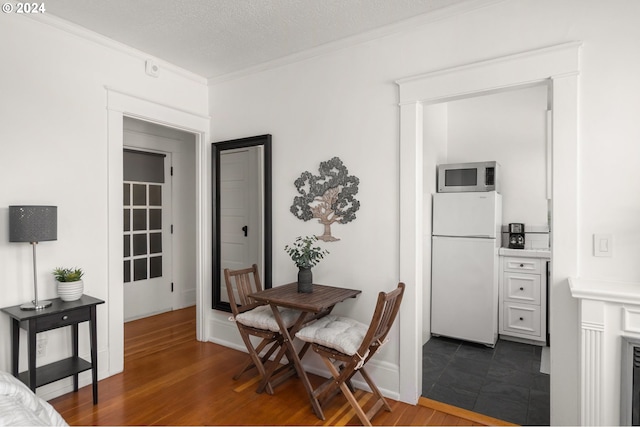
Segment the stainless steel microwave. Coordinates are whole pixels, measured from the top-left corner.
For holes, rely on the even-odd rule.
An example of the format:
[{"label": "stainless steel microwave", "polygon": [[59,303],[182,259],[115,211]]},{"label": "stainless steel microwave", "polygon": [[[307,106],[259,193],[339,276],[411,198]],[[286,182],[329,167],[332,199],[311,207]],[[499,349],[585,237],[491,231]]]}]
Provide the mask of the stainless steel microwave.
[{"label": "stainless steel microwave", "polygon": [[488,162],[482,162],[451,164],[438,165],[437,170],[437,192],[482,192],[495,191],[500,193],[500,165],[493,160]]}]

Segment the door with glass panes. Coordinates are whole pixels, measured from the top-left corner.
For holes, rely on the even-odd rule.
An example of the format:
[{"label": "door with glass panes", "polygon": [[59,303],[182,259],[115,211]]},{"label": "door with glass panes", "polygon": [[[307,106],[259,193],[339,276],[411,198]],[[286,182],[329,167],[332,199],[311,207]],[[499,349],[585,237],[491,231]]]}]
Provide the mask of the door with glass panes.
[{"label": "door with glass panes", "polygon": [[123,211],[124,231],[124,320],[128,321],[167,311],[172,310],[171,255],[171,214],[170,155],[131,150],[125,150],[124,155]]}]

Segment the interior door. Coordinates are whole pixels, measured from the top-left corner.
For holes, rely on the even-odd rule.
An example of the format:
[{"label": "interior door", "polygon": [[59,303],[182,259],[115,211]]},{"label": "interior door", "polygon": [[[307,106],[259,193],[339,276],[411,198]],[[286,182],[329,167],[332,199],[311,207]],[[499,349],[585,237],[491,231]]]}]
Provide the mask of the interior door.
[{"label": "interior door", "polygon": [[[259,224],[258,215],[260,211],[258,191],[255,178],[256,172],[255,164],[257,160],[255,151],[248,149],[223,151],[220,158],[220,200],[221,280],[224,285],[224,268],[239,269],[250,267],[259,257],[258,249],[261,224]],[[221,295],[223,301],[229,301],[226,290],[226,286],[222,286]]]},{"label": "interior door", "polygon": [[124,246],[124,319],[127,321],[171,310],[172,306],[171,221],[171,207],[170,154],[147,153],[141,151],[125,150],[125,179],[123,184]]}]

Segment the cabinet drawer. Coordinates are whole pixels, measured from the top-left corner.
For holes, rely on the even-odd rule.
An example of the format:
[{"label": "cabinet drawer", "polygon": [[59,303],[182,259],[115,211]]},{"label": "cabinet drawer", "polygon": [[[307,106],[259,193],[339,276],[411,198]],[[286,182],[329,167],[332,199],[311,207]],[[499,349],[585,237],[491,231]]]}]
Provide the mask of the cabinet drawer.
[{"label": "cabinet drawer", "polygon": [[541,314],[540,307],[538,306],[519,304],[504,304],[504,322],[503,326],[506,331],[539,337],[541,336]]},{"label": "cabinet drawer", "polygon": [[536,274],[541,274],[541,264],[540,259],[534,258],[527,258],[505,257],[504,260],[503,269],[504,271],[525,272]]},{"label": "cabinet drawer", "polygon": [[41,317],[37,319],[37,332],[41,332],[47,330],[70,325],[76,323],[90,320],[90,311],[88,307],[71,311],[67,311],[63,313],[57,313]]},{"label": "cabinet drawer", "polygon": [[540,287],[541,283],[541,276],[537,274],[524,274],[509,272],[505,272],[503,277],[504,291],[504,299],[508,301],[540,305],[540,299],[541,291]]}]

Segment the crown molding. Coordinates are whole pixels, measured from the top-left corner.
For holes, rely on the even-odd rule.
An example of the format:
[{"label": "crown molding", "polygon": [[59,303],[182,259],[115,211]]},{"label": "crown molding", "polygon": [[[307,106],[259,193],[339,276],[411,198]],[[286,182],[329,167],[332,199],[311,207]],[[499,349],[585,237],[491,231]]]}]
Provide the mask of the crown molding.
[{"label": "crown molding", "polygon": [[200,84],[213,85],[227,81],[241,78],[249,75],[299,62],[382,38],[388,37],[401,32],[411,30],[435,22],[448,19],[501,3],[509,0],[470,0],[472,1],[457,4],[409,18],[396,23],[358,34],[279,58],[244,68],[240,70],[216,76],[204,77],[127,45],[50,14],[24,14],[27,18],[50,26],[82,39],[92,42],[143,61],[152,59],[164,69]]},{"label": "crown molding", "polygon": [[228,73],[218,76],[208,77],[209,86],[227,81],[241,78],[249,75],[306,60],[375,40],[391,36],[401,32],[411,30],[435,22],[470,13],[483,8],[508,1],[509,0],[471,0],[473,1],[458,4],[422,14],[382,27],[355,35],[289,55],[242,69],[238,71]]},{"label": "crown molding", "polygon": [[137,59],[141,60],[143,68],[145,61],[151,59],[157,63],[161,68],[200,84],[207,85],[207,79],[190,71],[186,70],[171,63],[124,44],[75,24],[52,15],[44,13],[45,14],[28,14],[20,15],[51,27],[65,32],[76,37],[102,46]]}]

